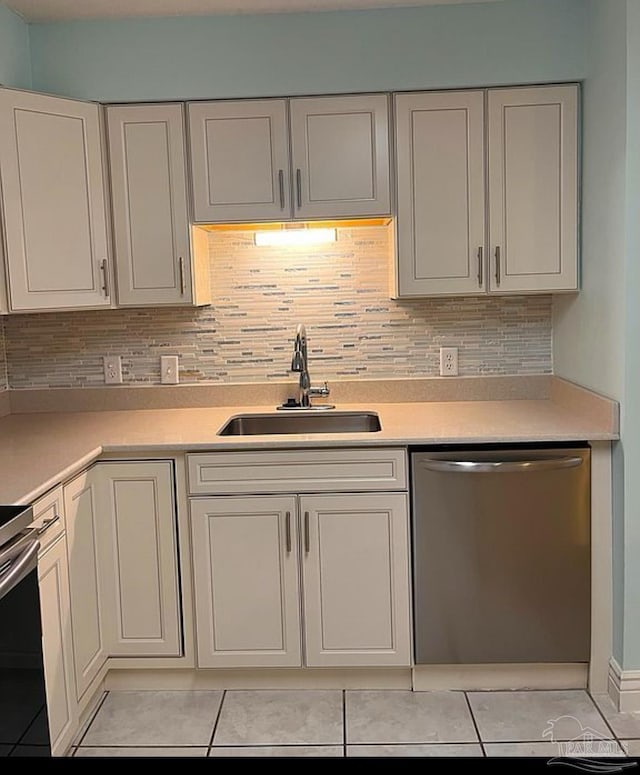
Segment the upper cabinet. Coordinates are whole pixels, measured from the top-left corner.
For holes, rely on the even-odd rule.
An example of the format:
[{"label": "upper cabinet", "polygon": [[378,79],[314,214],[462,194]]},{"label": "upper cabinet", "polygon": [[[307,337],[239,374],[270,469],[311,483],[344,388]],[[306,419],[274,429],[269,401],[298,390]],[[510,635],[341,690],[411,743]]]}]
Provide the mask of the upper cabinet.
[{"label": "upper cabinet", "polygon": [[181,104],[109,106],[107,112],[118,301],[119,305],[206,304],[209,300],[208,287],[200,282],[203,273],[196,270],[196,245],[192,255],[187,200],[187,172],[183,109]]},{"label": "upper cabinet", "polygon": [[289,217],[290,200],[289,183],[289,161],[286,100],[244,100],[189,104],[189,129],[192,164],[192,178],[194,209],[194,221],[199,222],[249,221],[254,220],[280,220]]},{"label": "upper cabinet", "polygon": [[191,149],[194,220],[198,222],[235,222],[370,216],[390,213],[388,98],[385,94],[358,96],[303,98],[284,100],[247,100],[189,104],[189,128]]},{"label": "upper cabinet", "polygon": [[395,96],[396,124],[397,193],[398,199],[396,297],[496,293],[518,293],[578,290],[577,210],[578,206],[578,89],[577,85],[481,91],[405,94]]},{"label": "upper cabinet", "polygon": [[578,218],[578,86],[555,86],[546,88],[501,89],[488,92],[488,155],[490,262],[489,287],[493,292],[577,290]]},{"label": "upper cabinet", "polygon": [[291,99],[290,106],[292,164],[294,195],[294,217],[307,219],[382,215],[390,213],[388,95],[373,95]]},{"label": "upper cabinet", "polygon": [[97,104],[59,98],[33,93],[2,89],[0,93],[0,170],[10,307],[12,311],[97,307],[111,305],[108,227],[105,193],[100,114],[101,108]]},{"label": "upper cabinet", "polygon": [[483,254],[485,241],[485,193],[483,125],[484,119],[484,93],[480,91],[396,95],[398,245],[398,296],[480,293],[484,287],[483,268]]}]

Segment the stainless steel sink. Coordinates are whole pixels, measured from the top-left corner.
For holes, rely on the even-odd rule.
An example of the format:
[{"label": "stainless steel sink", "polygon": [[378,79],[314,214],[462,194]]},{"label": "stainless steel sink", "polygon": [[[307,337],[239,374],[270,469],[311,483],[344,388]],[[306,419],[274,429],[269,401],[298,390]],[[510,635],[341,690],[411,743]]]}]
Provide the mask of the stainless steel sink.
[{"label": "stainless steel sink", "polygon": [[280,414],[249,414],[232,417],[218,432],[219,436],[267,435],[278,434],[350,433],[369,432],[377,432],[382,429],[378,415],[373,412],[332,412],[319,414],[312,413]]}]

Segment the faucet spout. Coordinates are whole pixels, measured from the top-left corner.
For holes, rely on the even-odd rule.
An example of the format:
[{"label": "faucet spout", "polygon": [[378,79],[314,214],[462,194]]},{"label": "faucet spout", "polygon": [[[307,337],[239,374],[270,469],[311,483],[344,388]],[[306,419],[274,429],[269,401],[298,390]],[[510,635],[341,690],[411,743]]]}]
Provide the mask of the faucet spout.
[{"label": "faucet spout", "polygon": [[323,388],[312,388],[308,365],[308,358],[307,335],[305,326],[302,323],[297,326],[294,344],[294,351],[292,356],[291,371],[300,374],[299,378],[297,404],[300,408],[307,409],[311,408],[311,396],[316,395],[327,396],[330,392],[326,384]]},{"label": "faucet spout", "polygon": [[310,377],[308,369],[307,335],[305,325],[300,323],[297,327],[294,345],[294,351],[292,361],[291,370],[300,374],[298,392],[298,404],[304,408],[310,408],[310,402],[309,392],[310,384]]}]

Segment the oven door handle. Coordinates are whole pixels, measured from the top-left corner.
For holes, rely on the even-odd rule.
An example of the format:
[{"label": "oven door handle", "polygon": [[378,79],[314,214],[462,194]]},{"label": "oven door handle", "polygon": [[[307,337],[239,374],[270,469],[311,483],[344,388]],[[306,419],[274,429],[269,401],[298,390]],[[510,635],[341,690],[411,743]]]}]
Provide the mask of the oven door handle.
[{"label": "oven door handle", "polygon": [[38,552],[40,545],[39,540],[35,539],[28,543],[24,550],[2,568],[0,570],[5,570],[0,575],[0,599],[8,593],[30,573],[37,567]]}]

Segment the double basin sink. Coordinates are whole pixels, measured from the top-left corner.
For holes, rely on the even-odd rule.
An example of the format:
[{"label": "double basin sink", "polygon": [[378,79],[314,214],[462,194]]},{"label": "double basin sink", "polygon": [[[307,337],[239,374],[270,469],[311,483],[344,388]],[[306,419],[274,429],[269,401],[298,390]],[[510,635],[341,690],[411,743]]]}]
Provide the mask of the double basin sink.
[{"label": "double basin sink", "polygon": [[334,433],[348,433],[377,432],[382,429],[378,415],[373,412],[343,412],[319,413],[303,410],[289,414],[285,412],[276,414],[249,414],[233,416],[218,432],[218,436],[235,436],[258,435]]}]

